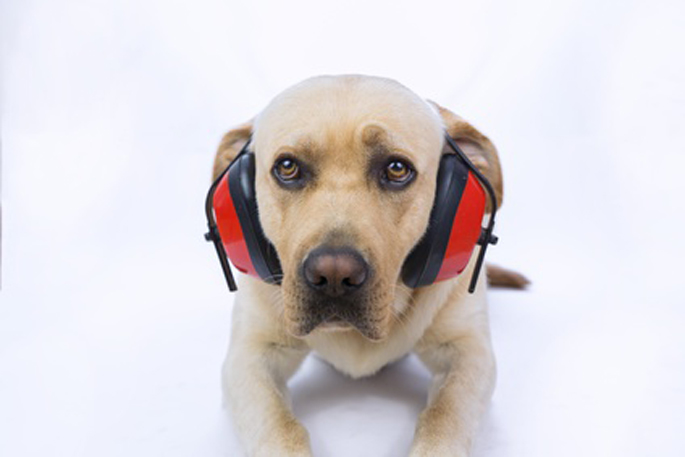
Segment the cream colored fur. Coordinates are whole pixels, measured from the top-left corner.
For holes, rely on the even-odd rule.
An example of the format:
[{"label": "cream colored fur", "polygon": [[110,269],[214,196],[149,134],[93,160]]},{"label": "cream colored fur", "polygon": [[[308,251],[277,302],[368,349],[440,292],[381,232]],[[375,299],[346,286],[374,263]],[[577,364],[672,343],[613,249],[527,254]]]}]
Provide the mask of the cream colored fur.
[{"label": "cream colored fur", "polygon": [[[312,350],[342,372],[356,378],[370,375],[408,353],[415,352],[434,375],[428,403],[418,421],[410,456],[467,456],[482,413],[489,401],[495,382],[495,364],[490,341],[484,277],[480,279],[475,294],[466,293],[475,255],[465,272],[457,278],[414,290],[402,285],[399,274],[403,259],[425,231],[433,197],[438,162],[443,146],[444,128],[460,143],[495,186],[501,201],[502,183],[497,153],[490,141],[462,119],[442,108],[425,102],[395,81],[372,77],[346,76],[312,78],[279,95],[255,120],[227,133],[215,160],[215,176],[230,162],[251,134],[257,161],[256,189],[261,221],[266,235],[277,248],[284,270],[283,286],[276,286],[241,275],[234,309],[230,348],[223,367],[223,387],[226,401],[248,456],[310,456],[309,435],[291,412],[286,382]],[[308,251],[320,244],[332,228],[347,232],[376,273],[369,331],[364,335],[354,328],[320,329],[304,334],[299,324],[302,310],[298,306],[297,269]],[[417,181],[401,195],[390,196],[372,189],[362,179],[369,154],[367,146],[379,138],[411,159],[417,170]],[[320,178],[315,189],[294,193],[279,189],[269,171],[281,151],[306,151],[317,164]]]}]

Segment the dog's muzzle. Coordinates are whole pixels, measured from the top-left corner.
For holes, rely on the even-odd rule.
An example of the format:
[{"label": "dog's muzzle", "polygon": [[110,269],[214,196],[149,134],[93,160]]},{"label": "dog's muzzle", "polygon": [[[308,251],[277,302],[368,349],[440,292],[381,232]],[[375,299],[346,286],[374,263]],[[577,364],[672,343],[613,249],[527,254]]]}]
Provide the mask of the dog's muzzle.
[{"label": "dog's muzzle", "polygon": [[373,273],[370,266],[358,251],[350,247],[335,247],[323,245],[310,252],[301,265],[300,274],[300,281],[307,297],[303,301],[303,333],[307,333],[321,324],[347,323],[361,330],[369,326],[369,305],[368,298],[371,286]]}]

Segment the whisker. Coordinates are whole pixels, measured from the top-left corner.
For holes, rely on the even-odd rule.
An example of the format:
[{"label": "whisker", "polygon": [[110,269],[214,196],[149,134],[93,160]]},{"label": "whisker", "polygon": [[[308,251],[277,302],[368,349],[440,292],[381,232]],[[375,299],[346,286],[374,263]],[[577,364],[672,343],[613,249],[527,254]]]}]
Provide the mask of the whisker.
[{"label": "whisker", "polygon": [[[415,304],[415,298],[414,294],[410,291],[403,288],[396,288],[396,295],[399,295],[399,299],[407,302],[409,309],[411,309]],[[404,329],[409,323],[407,313],[395,313],[393,307],[393,312],[390,313],[393,319],[400,327]]]}]

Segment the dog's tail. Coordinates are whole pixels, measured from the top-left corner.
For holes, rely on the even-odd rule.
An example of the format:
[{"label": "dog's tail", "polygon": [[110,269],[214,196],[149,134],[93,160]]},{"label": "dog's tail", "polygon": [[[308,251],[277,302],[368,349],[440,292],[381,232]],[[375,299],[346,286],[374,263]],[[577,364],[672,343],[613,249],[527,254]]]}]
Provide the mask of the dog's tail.
[{"label": "dog's tail", "polygon": [[525,289],[531,282],[523,274],[492,264],[487,264],[487,276],[488,284],[493,287],[498,287],[516,289]]}]

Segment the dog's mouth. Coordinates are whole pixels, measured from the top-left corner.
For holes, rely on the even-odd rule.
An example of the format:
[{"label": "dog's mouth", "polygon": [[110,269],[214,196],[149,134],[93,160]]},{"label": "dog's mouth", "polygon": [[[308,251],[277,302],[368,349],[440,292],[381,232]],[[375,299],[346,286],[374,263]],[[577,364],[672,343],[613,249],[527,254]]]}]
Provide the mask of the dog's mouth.
[{"label": "dog's mouth", "polygon": [[352,310],[349,312],[335,312],[331,311],[327,312],[319,308],[317,311],[305,313],[305,315],[298,319],[290,321],[289,330],[294,336],[302,338],[307,336],[314,332],[340,332],[357,330],[362,336],[372,341],[379,341],[384,338],[383,327],[384,319],[376,319],[363,313],[359,313]]}]

